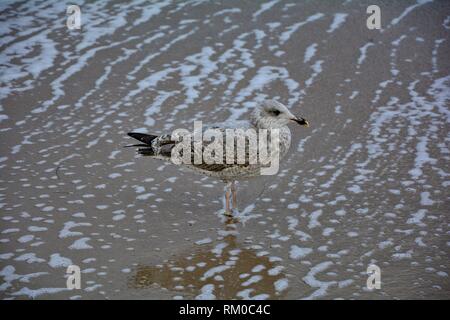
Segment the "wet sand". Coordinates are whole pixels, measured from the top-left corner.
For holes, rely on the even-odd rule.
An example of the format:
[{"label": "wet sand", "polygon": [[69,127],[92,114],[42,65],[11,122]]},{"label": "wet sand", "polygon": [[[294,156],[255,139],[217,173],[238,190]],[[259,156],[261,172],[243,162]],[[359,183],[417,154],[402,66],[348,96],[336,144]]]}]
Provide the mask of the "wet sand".
[{"label": "wet sand", "polygon": [[[450,3],[446,1],[271,1],[181,2],[103,1],[81,4],[82,30],[66,29],[66,2],[20,1],[0,4],[0,169],[0,298],[5,299],[251,299],[413,299],[449,297],[449,209]],[[262,177],[240,183],[239,200],[241,219],[228,222],[222,215],[224,185],[219,181],[180,170],[173,165],[140,157],[124,146],[132,141],[125,134],[135,129],[155,134],[180,128],[192,128],[194,119],[209,123],[246,118],[251,110],[252,100],[273,97],[310,121],[311,128],[292,127],[293,142],[277,176]],[[382,30],[366,29],[366,7],[377,3],[382,9]],[[81,267],[81,290],[66,290],[66,267],[72,263]],[[381,290],[368,290],[366,269],[372,263],[381,268]]]}]

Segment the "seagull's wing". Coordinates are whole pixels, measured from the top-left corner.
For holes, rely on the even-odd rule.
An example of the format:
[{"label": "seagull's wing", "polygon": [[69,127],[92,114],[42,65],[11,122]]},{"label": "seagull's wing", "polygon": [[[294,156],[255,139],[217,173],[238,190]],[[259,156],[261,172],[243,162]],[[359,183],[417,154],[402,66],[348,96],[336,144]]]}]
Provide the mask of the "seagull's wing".
[{"label": "seagull's wing", "polygon": [[[174,141],[170,135],[152,136],[143,134],[129,133],[130,136],[144,143],[136,146],[140,147],[137,152],[143,155],[165,160],[170,160],[174,151],[182,160],[185,152],[190,153],[190,163],[183,163],[197,169],[212,172],[219,172],[234,167],[246,167],[251,166],[254,162],[253,158],[257,152],[257,146],[251,144],[245,130],[249,129],[251,126],[247,121],[230,126],[226,123],[215,124],[203,128],[201,148],[195,146],[192,134],[184,137],[178,141]],[[205,161],[204,155],[212,155],[213,157],[217,154],[213,150],[212,143],[217,143],[222,151],[222,155],[218,154],[213,161]],[[192,142],[183,148],[179,145],[187,138],[190,138]],[[231,142],[233,146],[228,146],[232,151],[227,160],[227,145]],[[241,157],[238,157],[238,145],[242,152]],[[227,137],[231,133],[235,136],[227,141]],[[221,137],[222,143],[216,142],[216,137]],[[195,159],[201,159],[200,163],[195,163]],[[216,152],[220,148],[216,147]],[[250,152],[251,148],[254,152]]]},{"label": "seagull's wing", "polygon": [[[250,148],[254,148],[253,156],[257,154],[257,146],[251,144],[248,137],[244,131],[250,127],[244,125],[231,127],[219,124],[218,126],[213,125],[205,129],[203,133],[202,148],[195,148],[193,143],[190,151],[192,156],[191,161],[192,166],[201,170],[215,172],[219,172],[234,167],[247,167],[253,164],[250,160]],[[205,156],[208,155],[215,156],[215,152],[212,152],[212,144],[216,142],[216,137],[221,137],[221,141],[215,149],[217,151],[221,150],[222,155],[218,154],[213,163],[206,163]],[[198,158],[203,157],[202,163],[197,164],[195,162],[195,155],[198,154]],[[237,156],[238,150],[238,144],[242,153],[240,158]],[[207,131],[209,128],[214,139],[208,136]],[[227,139],[227,135],[232,133],[233,135],[232,139]],[[231,150],[227,160],[227,147]],[[231,142],[234,145],[226,145]]]}]

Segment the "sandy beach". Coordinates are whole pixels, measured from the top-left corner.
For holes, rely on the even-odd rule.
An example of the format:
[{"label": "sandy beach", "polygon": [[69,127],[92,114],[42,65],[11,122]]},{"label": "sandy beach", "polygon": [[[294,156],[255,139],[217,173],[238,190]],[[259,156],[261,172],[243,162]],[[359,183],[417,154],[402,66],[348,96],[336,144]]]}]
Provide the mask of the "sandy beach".
[{"label": "sandy beach", "polygon": [[[69,30],[66,25],[68,1],[8,1],[0,3],[0,299],[448,299],[450,295],[450,190],[450,1],[397,1],[145,1],[127,1],[80,1],[81,29]],[[132,130],[159,134],[181,128],[192,129],[194,119],[209,123],[247,118],[255,100],[267,98],[278,100],[310,121],[310,128],[292,126],[293,143],[277,175],[260,177],[239,183],[239,219],[227,222],[223,216],[223,182],[182,170],[172,164],[137,156],[133,149],[122,147],[133,142],[126,134]],[[368,30],[366,8],[374,3],[381,8],[381,30]],[[67,290],[67,266],[78,265],[81,271],[81,289]],[[381,269],[381,289],[367,289],[367,267],[373,264]]]}]

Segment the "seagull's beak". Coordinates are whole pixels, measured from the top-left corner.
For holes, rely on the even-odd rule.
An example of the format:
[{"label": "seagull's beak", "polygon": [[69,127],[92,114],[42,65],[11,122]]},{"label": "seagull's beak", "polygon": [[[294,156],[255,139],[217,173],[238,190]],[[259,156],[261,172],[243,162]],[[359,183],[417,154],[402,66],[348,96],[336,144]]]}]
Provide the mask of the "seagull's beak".
[{"label": "seagull's beak", "polygon": [[296,117],[290,120],[297,122],[296,123],[303,126],[309,127],[309,124],[307,120],[301,117]]}]

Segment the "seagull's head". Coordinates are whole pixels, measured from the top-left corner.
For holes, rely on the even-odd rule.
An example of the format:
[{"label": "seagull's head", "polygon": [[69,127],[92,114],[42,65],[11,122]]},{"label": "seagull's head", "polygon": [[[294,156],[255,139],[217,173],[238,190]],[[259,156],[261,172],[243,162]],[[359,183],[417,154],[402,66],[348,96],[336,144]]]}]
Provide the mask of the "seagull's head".
[{"label": "seagull's head", "polygon": [[309,125],[308,121],[303,118],[299,116],[295,116],[290,112],[288,108],[281,103],[274,100],[263,100],[257,107],[253,115],[253,119],[260,128],[279,128],[287,125],[294,122],[300,125],[308,127]]}]

